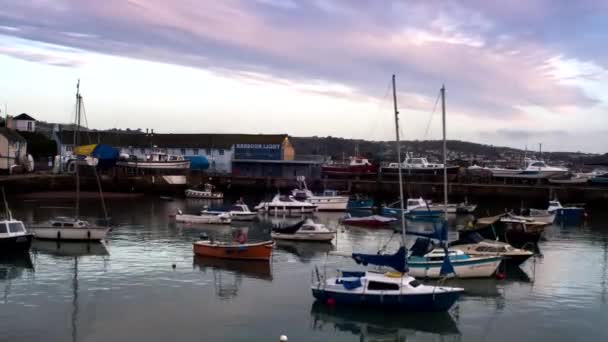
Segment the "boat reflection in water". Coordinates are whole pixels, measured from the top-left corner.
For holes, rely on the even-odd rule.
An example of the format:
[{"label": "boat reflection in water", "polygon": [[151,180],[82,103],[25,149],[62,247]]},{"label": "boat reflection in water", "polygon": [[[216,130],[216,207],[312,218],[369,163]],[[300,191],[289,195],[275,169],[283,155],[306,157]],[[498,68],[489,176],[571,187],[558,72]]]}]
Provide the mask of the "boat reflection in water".
[{"label": "boat reflection in water", "polygon": [[407,337],[422,334],[428,334],[438,337],[442,340],[447,340],[443,337],[449,337],[453,336],[456,340],[460,338],[460,332],[455,321],[448,312],[428,313],[406,313],[365,309],[356,307],[348,307],[328,305],[315,300],[311,309],[312,330],[322,331],[335,330],[359,336],[359,341],[406,341]]},{"label": "boat reflection in water", "polygon": [[199,256],[195,255],[193,258],[193,268],[198,269],[204,272],[212,272],[216,294],[219,298],[224,300],[233,298],[237,296],[239,288],[242,282],[243,277],[255,279],[260,279],[266,281],[272,281],[271,263],[267,261],[224,259]]},{"label": "boat reflection in water", "polygon": [[58,256],[71,256],[75,257],[93,255],[101,256],[110,254],[109,253],[106,246],[103,241],[79,242],[66,242],[46,240],[34,240],[32,244],[32,250],[36,253],[40,252]]},{"label": "boat reflection in water", "polygon": [[300,262],[305,263],[310,263],[313,259],[317,257],[322,256],[336,249],[332,243],[323,243],[313,242],[299,241],[275,240],[275,245],[277,249],[287,252],[296,256]]},{"label": "boat reflection in water", "polygon": [[0,284],[2,284],[2,298],[1,302],[6,303],[8,300],[12,286],[12,280],[17,279],[22,277],[24,271],[29,271],[33,272],[34,270],[33,264],[30,256],[29,251],[20,251],[20,252],[4,255],[0,255]]}]

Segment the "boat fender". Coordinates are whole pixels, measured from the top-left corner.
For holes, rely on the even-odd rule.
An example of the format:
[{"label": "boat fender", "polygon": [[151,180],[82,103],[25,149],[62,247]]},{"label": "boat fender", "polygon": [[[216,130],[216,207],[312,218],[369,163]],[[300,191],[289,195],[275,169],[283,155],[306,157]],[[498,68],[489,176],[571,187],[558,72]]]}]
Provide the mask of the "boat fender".
[{"label": "boat fender", "polygon": [[404,275],[400,272],[389,271],[384,274],[386,277],[395,278],[400,278]]},{"label": "boat fender", "polygon": [[177,213],[178,215],[182,215],[182,210],[181,209],[177,209]]}]

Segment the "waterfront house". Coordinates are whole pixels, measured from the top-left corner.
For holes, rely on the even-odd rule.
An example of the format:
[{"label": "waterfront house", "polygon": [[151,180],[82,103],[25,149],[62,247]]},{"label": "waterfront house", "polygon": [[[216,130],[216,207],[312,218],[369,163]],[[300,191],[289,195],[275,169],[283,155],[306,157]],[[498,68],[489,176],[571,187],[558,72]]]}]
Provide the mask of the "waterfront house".
[{"label": "waterfront house", "polygon": [[7,127],[14,129],[18,131],[29,132],[36,132],[36,120],[26,113],[22,113],[12,118],[9,117],[9,123]]},{"label": "waterfront house", "polygon": [[22,164],[27,158],[27,144],[25,139],[16,131],[12,129],[4,127],[0,127],[0,171],[11,174],[13,168],[17,165]]}]

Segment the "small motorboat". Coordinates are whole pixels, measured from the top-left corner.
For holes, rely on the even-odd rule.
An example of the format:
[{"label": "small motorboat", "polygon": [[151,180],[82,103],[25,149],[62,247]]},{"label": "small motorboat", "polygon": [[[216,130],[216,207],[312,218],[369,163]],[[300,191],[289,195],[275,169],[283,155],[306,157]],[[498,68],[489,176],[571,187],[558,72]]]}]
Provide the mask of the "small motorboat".
[{"label": "small motorboat", "polygon": [[523,211],[524,215],[517,215],[511,212],[510,211],[507,215],[510,217],[521,220],[525,220],[531,222],[540,222],[548,224],[552,224],[555,220],[556,214],[555,212],[549,212],[548,210],[534,209],[527,209]]},{"label": "small motorboat", "polygon": [[[409,218],[434,217],[440,217],[443,212],[443,206],[440,208],[433,208],[431,204],[420,197],[421,198],[409,199],[406,201],[405,216]],[[391,204],[386,207],[383,207],[381,211],[382,215],[397,217],[401,217],[401,209],[395,206],[401,202],[397,201],[397,202]]]},{"label": "small motorboat", "polygon": [[201,214],[218,215],[228,213],[232,221],[252,221],[257,217],[257,213],[250,210],[246,204],[242,203],[236,203],[230,207],[228,211],[203,210]]},{"label": "small motorboat", "polygon": [[472,256],[501,256],[505,262],[511,265],[518,266],[535,254],[531,251],[516,248],[504,242],[494,240],[484,239],[481,235],[476,232],[468,232],[460,233],[458,240],[449,243],[450,249],[456,250],[460,250]]},{"label": "small motorboat", "polygon": [[90,241],[99,241],[104,239],[111,228],[106,226],[94,224],[87,221],[72,217],[57,217],[44,223],[30,226],[30,231],[33,232],[36,239],[63,240]]},{"label": "small motorboat", "polygon": [[593,175],[584,173],[566,173],[568,174],[559,175],[552,177],[548,178],[548,182],[552,184],[584,184],[588,182]]},{"label": "small motorboat", "polygon": [[347,213],[346,217],[342,220],[342,224],[347,225],[369,227],[381,227],[390,225],[392,223],[397,221],[396,218],[377,215],[366,216],[360,217],[353,217],[348,214]]},{"label": "small motorboat", "polygon": [[231,259],[254,260],[268,260],[271,258],[274,241],[266,241],[254,243],[222,242],[209,240],[210,239],[203,239],[193,243],[193,251],[195,255],[209,257]]},{"label": "small motorboat", "polygon": [[212,199],[223,199],[224,196],[222,192],[218,192],[214,191],[215,187],[211,184],[205,183],[202,189],[189,189],[185,190],[185,196],[189,198]]},{"label": "small motorboat", "polygon": [[549,201],[549,205],[547,211],[550,213],[555,213],[557,217],[561,220],[579,220],[585,214],[585,210],[583,206],[579,204],[577,205],[570,205],[566,207],[562,206],[558,200],[552,200],[554,201]]},{"label": "small motorboat", "polygon": [[368,159],[360,157],[350,157],[348,163],[329,163],[322,166],[322,173],[326,175],[338,176],[369,175],[376,175],[378,171],[378,166],[371,163]]},{"label": "small motorboat", "polygon": [[16,220],[11,217],[7,219],[0,220],[0,254],[17,251],[25,251],[29,250],[34,234],[27,231],[22,221]]},{"label": "small motorboat", "polygon": [[465,232],[473,231],[477,232],[486,239],[505,242],[517,248],[531,247],[536,247],[545,228],[549,224],[541,222],[522,219],[512,217],[505,214],[501,214],[495,216],[476,219],[467,226],[458,230],[459,235]]},{"label": "small motorboat", "polygon": [[[411,249],[411,253],[408,258],[409,270],[409,274],[414,277],[423,278],[436,279],[444,277],[440,272],[446,253],[444,249],[440,248],[434,248],[433,244],[429,239],[423,238],[418,238]],[[492,276],[496,271],[502,260],[502,257],[498,255],[488,256],[473,256],[457,249],[448,249],[447,253],[454,270],[450,276],[460,278],[483,278]]]},{"label": "small motorboat", "polygon": [[276,194],[271,201],[267,202],[260,202],[254,209],[261,212],[265,212],[275,214],[298,214],[312,213],[317,210],[317,206],[311,203],[299,201],[289,197]]},{"label": "small motorboat", "polygon": [[336,231],[330,230],[324,224],[316,223],[311,219],[306,219],[292,226],[280,228],[273,228],[272,230],[271,237],[276,240],[310,241],[329,242],[333,240],[336,234]]},{"label": "small motorboat", "polygon": [[363,196],[361,195],[355,195],[349,199],[347,206],[347,210],[369,210],[373,209],[374,205],[374,200]]},{"label": "small motorboat", "polygon": [[293,189],[291,193],[292,197],[296,200],[310,203],[316,205],[318,211],[346,211],[349,200],[348,196],[340,196],[336,190],[331,190],[327,189],[320,195],[316,195],[308,189],[304,176],[298,176],[297,178],[299,186],[297,189]]},{"label": "small motorboat", "polygon": [[201,224],[230,224],[232,220],[230,213],[226,212],[216,212],[202,211],[199,215],[189,214],[185,214],[179,209],[175,217],[176,222],[188,223]]}]

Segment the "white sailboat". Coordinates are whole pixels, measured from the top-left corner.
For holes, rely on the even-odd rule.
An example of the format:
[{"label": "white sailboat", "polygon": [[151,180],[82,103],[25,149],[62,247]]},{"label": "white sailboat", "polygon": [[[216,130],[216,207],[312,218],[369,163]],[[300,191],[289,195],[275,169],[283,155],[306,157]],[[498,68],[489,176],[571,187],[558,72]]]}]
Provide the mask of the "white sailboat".
[{"label": "white sailboat", "polygon": [[[57,217],[46,222],[30,226],[30,231],[34,233],[36,239],[69,240],[79,240],[96,241],[103,240],[111,228],[94,224],[79,218],[80,192],[80,184],[79,169],[82,165],[78,162],[74,164],[75,169],[76,187],[76,198],[75,213],[73,217]],[[74,147],[79,146],[80,142],[81,108],[82,110],[82,97],[79,91],[79,83],[78,81],[76,97],[76,129],[74,132]],[[98,178],[98,183],[105,222],[108,223],[107,214],[100,182]],[[94,169],[96,177],[98,177],[96,169]]]}]

